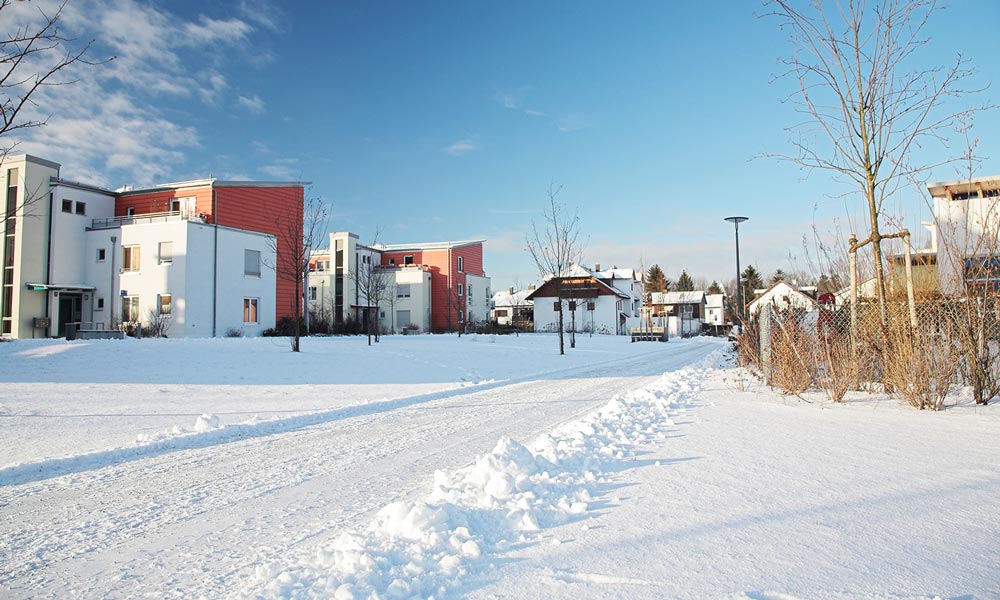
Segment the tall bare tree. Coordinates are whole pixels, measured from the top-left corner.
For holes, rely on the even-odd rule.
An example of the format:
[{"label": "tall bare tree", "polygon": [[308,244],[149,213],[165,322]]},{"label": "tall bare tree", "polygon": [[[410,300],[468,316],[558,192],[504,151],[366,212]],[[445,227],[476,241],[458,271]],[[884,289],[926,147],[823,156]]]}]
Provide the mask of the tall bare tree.
[{"label": "tall bare tree", "polygon": [[[33,19],[25,18],[25,11],[18,10],[26,5],[23,0],[0,0],[0,20],[6,31],[0,34],[0,163],[12,152],[18,142],[11,137],[21,131],[45,125],[48,117],[38,115],[46,113],[42,103],[43,90],[76,82],[71,72],[73,65],[96,65],[108,62],[115,57],[92,62],[85,58],[95,40],[80,43],[64,35],[59,28],[66,2],[61,3],[53,12],[47,12],[41,7],[37,7],[37,17]],[[43,197],[37,193],[26,194],[16,210],[0,212],[0,223]]]},{"label": "tall bare tree", "polygon": [[295,293],[291,308],[294,316],[294,331],[291,342],[292,352],[299,352],[305,294],[305,283],[308,277],[311,253],[326,236],[329,216],[329,211],[326,201],[314,196],[306,196],[301,205],[297,203],[289,203],[285,210],[279,211],[275,219],[275,227],[279,235],[270,239],[270,243],[276,257],[273,267],[277,278],[293,283]]},{"label": "tall bare tree", "polygon": [[541,226],[533,220],[531,232],[526,235],[526,245],[542,277],[551,276],[555,278],[558,297],[558,321],[560,354],[564,355],[564,313],[562,291],[559,280],[574,262],[578,262],[582,251],[579,241],[579,216],[575,211],[570,213],[566,206],[557,202],[557,197],[563,187],[550,184],[547,204],[543,212],[543,222]]},{"label": "tall bare tree", "polygon": [[857,249],[871,243],[878,302],[884,324],[886,291],[881,241],[888,236],[880,230],[880,217],[884,201],[915,176],[935,166],[961,157],[947,157],[929,162],[915,156],[915,151],[923,142],[942,141],[956,122],[985,107],[949,111],[945,101],[949,98],[976,92],[963,87],[973,73],[962,54],[944,66],[924,66],[919,63],[928,40],[924,31],[932,15],[941,8],[937,0],[837,0],[825,3],[819,0],[807,4],[791,0],[767,0],[767,4],[789,35],[795,53],[781,61],[787,70],[777,78],[794,78],[797,87],[787,101],[805,120],[789,129],[795,151],[788,155],[771,155],[792,161],[807,168],[831,171],[855,186],[865,200],[870,236],[856,244]]}]

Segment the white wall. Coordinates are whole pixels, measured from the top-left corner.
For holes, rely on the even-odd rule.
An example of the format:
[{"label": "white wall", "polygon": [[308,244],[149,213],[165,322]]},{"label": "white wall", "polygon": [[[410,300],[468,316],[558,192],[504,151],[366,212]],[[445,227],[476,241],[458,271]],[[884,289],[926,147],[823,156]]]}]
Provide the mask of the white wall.
[{"label": "white wall", "polygon": [[466,321],[470,323],[485,321],[490,320],[490,308],[491,304],[490,283],[491,281],[489,277],[466,274]]},{"label": "white wall", "polygon": [[[392,289],[392,298],[387,297],[380,308],[380,326],[385,331],[400,332],[401,328],[397,318],[399,311],[410,311],[410,325],[416,327],[418,331],[426,332],[430,330],[431,306],[431,272],[418,267],[400,267],[391,271]],[[404,298],[399,297],[399,285],[409,285],[409,298]]]},{"label": "white wall", "polygon": [[[274,270],[265,265],[275,265],[273,236],[219,226],[219,255],[217,309],[217,336],[224,336],[229,328],[241,330],[248,336],[260,335],[264,330],[275,326],[276,299],[275,295],[276,277]],[[261,275],[257,277],[244,275],[244,252],[247,249],[260,251],[262,263]],[[259,298],[258,313],[259,324],[244,324],[243,319],[243,300],[246,296]],[[202,273],[197,277],[203,277],[210,282],[210,274]],[[190,281],[194,286],[196,279],[192,277]],[[212,227],[204,226],[205,230],[210,231]]]},{"label": "white wall", "polygon": [[[578,304],[576,315],[576,332],[592,331],[598,333],[615,335],[621,333],[618,321],[619,307],[624,308],[630,304],[629,300],[621,299],[616,296],[606,295],[589,300],[581,300]],[[544,297],[534,296],[534,328],[535,332],[558,331],[558,314],[554,307],[555,297]],[[568,300],[563,300],[564,314],[564,331],[571,331],[571,316],[568,306]],[[587,301],[593,301],[595,305],[595,311],[587,311]]]}]

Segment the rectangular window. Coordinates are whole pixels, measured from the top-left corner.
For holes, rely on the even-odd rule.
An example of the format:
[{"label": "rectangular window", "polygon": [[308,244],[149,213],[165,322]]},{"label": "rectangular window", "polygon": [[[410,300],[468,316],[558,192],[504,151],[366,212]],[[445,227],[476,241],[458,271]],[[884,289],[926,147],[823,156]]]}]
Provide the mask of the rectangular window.
[{"label": "rectangular window", "polygon": [[65,198],[62,202],[62,212],[67,213],[72,213],[73,210],[72,201]]},{"label": "rectangular window", "polygon": [[104,298],[96,298],[95,301],[95,311],[103,310],[104,308]]},{"label": "rectangular window", "polygon": [[496,309],[495,313],[496,317],[507,317],[509,312],[505,309]]},{"label": "rectangular window", "polygon": [[244,324],[258,324],[258,306],[259,298],[243,298],[243,320]]},{"label": "rectangular window", "polygon": [[457,268],[458,272],[464,272],[464,260],[462,256],[458,256],[457,259]]},{"label": "rectangular window", "polygon": [[170,211],[173,212],[180,212],[181,208],[181,202],[179,199],[175,199],[170,201]]},{"label": "rectangular window", "polygon": [[596,310],[595,309],[595,302],[588,302],[587,305],[587,310],[592,311]]},{"label": "rectangular window", "polygon": [[409,284],[398,284],[396,290],[396,298],[409,298],[411,293]]},{"label": "rectangular window", "polygon": [[135,210],[136,210],[134,206],[131,206],[127,208],[127,216],[131,217],[135,215]]},{"label": "rectangular window", "polygon": [[138,272],[140,269],[140,247],[136,245],[132,246],[123,246],[123,253],[122,272]]},{"label": "rectangular window", "polygon": [[403,264],[406,265],[412,265],[413,263],[413,259],[414,259],[413,255],[404,255],[403,260]]},{"label": "rectangular window", "polygon": [[77,201],[75,205],[75,211],[77,215],[86,215],[86,203]]},{"label": "rectangular window", "polygon": [[457,295],[459,296],[463,296],[464,294],[464,286],[462,283],[458,283],[457,286]]},{"label": "rectangular window", "polygon": [[158,310],[160,315],[170,315],[172,310],[172,294],[160,294],[158,297]]},{"label": "rectangular window", "polygon": [[122,321],[128,323],[138,322],[140,320],[139,309],[139,296],[127,296],[122,298]]},{"label": "rectangular window", "polygon": [[396,263],[395,258],[390,258],[388,262],[389,262],[390,265],[395,265]]},{"label": "rectangular window", "polygon": [[459,310],[458,313],[458,321],[459,323],[464,322],[464,312],[461,310]]},{"label": "rectangular window", "polygon": [[261,260],[260,251],[245,249],[245,267],[244,272],[245,276],[260,277],[261,273]]},{"label": "rectangular window", "polygon": [[172,242],[159,242],[159,264],[168,264],[172,263]]},{"label": "rectangular window", "polygon": [[97,250],[97,256],[96,258],[97,262],[104,262],[106,259],[106,249],[102,248],[98,249]]},{"label": "rectangular window", "polygon": [[555,301],[553,305],[553,310],[557,312],[560,310],[560,303],[559,301]]},{"label": "rectangular window", "polygon": [[309,289],[308,295],[308,299],[311,301],[315,301],[317,298],[317,287],[313,286],[310,286]]}]

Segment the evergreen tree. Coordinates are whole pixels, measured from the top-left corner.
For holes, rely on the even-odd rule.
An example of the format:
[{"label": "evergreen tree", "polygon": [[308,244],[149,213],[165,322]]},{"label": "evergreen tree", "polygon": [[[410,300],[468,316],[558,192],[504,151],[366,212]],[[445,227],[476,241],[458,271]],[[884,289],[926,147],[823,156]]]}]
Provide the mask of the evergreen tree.
[{"label": "evergreen tree", "polygon": [[781,269],[777,269],[772,277],[771,282],[772,285],[780,281],[786,281],[787,277],[785,273]]},{"label": "evergreen tree", "polygon": [[645,287],[646,292],[663,292],[668,290],[668,282],[661,268],[656,263],[650,267],[646,276]]},{"label": "evergreen tree", "polygon": [[745,307],[754,297],[754,290],[763,287],[763,281],[760,272],[752,265],[748,265],[741,274],[742,299]]},{"label": "evergreen tree", "polygon": [[691,277],[687,273],[684,269],[678,279],[676,286],[676,290],[680,292],[689,291],[694,291],[694,283]]},{"label": "evergreen tree", "polygon": [[717,294],[722,294],[723,290],[717,281],[713,280],[712,284],[708,288],[706,292],[708,294],[714,295]]}]

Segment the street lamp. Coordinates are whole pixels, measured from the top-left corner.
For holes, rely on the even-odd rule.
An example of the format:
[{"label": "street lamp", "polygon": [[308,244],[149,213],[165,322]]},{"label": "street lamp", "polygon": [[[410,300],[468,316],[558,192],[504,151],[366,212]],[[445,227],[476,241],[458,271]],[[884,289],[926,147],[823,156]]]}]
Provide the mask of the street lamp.
[{"label": "street lamp", "polygon": [[729,216],[723,220],[733,223],[735,227],[736,255],[736,265],[737,303],[737,318],[739,322],[739,333],[742,333],[742,327],[744,307],[742,298],[741,273],[739,253],[739,224],[748,220],[748,217],[740,216]]}]

